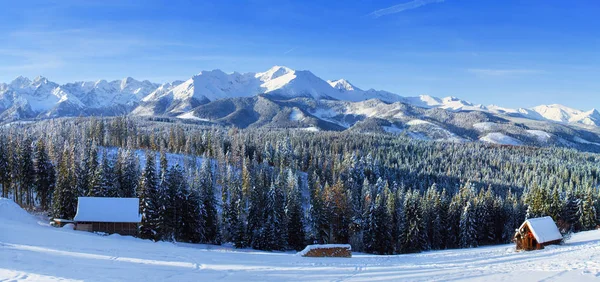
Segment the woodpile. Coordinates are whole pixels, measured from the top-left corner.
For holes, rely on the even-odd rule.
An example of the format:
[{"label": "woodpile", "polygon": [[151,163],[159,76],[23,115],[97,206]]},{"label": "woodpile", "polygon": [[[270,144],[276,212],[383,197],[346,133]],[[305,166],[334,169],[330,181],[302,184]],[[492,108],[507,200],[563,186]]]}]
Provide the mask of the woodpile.
[{"label": "woodpile", "polygon": [[301,252],[299,254],[304,257],[334,257],[351,258],[352,256],[351,245],[309,245]]}]

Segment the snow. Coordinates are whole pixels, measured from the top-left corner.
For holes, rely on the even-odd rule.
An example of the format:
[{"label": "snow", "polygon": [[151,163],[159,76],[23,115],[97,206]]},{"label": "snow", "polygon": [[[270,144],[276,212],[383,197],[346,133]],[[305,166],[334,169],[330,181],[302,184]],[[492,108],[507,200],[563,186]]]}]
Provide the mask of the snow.
[{"label": "snow", "polygon": [[553,241],[558,240],[562,240],[562,236],[556,225],[551,217],[547,216],[545,217],[529,219],[524,222],[519,229],[522,229],[525,225],[529,225],[530,229],[538,243],[544,243]]},{"label": "snow", "polygon": [[77,212],[73,221],[84,222],[122,222],[137,223],[141,222],[141,216],[139,213],[139,198],[120,198],[98,197],[79,197],[78,200]]},{"label": "snow", "polygon": [[305,117],[303,113],[297,108],[293,108],[290,114],[289,119],[289,120],[294,121],[300,121],[304,119]]},{"label": "snow", "polygon": [[379,256],[354,253],[352,258],[310,258],[297,256],[293,253],[267,252],[248,250],[238,250],[223,246],[198,245],[160,242],[156,243],[127,236],[100,236],[89,232],[67,230],[39,224],[10,200],[0,198],[0,280],[17,281],[252,281],[450,281],[454,280],[487,281],[597,281],[600,276],[600,230],[576,233],[565,245],[547,247],[543,250],[528,252],[516,252],[513,244],[468,249],[436,251],[405,255]]},{"label": "snow", "polygon": [[516,145],[514,146],[522,145],[522,142],[516,139],[506,135],[502,133],[494,132],[495,133],[490,133],[480,138],[481,141],[489,143],[505,145]]},{"label": "snow", "polygon": [[192,120],[201,121],[209,122],[211,120],[207,119],[201,118],[195,116],[193,111],[189,111],[191,112],[187,112],[178,116],[177,117],[177,118],[182,119]]},{"label": "snow", "polygon": [[351,250],[351,246],[347,244],[323,244],[319,245],[310,245],[306,246],[303,250],[297,253],[298,256],[304,256],[313,250],[323,249],[340,248],[347,249]]},{"label": "snow", "polygon": [[397,134],[399,134],[403,132],[404,130],[394,125],[390,126],[382,126],[383,130],[388,133]]},{"label": "snow", "polygon": [[[172,166],[178,165],[181,167],[186,167],[199,168],[205,159],[201,157],[197,157],[189,155],[182,154],[166,153],[166,157],[168,162],[169,167],[174,167]],[[98,147],[98,153],[99,159],[102,160],[105,151],[109,157],[116,157],[118,152],[118,148],[114,147]],[[142,170],[145,168],[146,160],[146,150],[137,149],[132,151],[134,155],[139,161],[140,167]],[[160,161],[160,152],[155,152],[155,161],[158,170]]]},{"label": "snow", "polygon": [[317,132],[321,130],[317,127],[312,126],[314,127],[301,128],[301,130],[311,132]]},{"label": "snow", "polygon": [[496,124],[492,122],[480,122],[482,123],[477,123],[473,124],[473,128],[481,132],[486,131],[495,130],[493,129],[497,128],[497,124]]},{"label": "snow", "polygon": [[412,120],[408,122],[407,121],[407,125],[413,126],[416,125],[432,125],[432,123],[430,122],[418,119],[413,119],[415,120]]},{"label": "snow", "polygon": [[538,130],[527,130],[527,133],[535,137],[541,142],[547,142],[552,136],[552,135],[544,131]]},{"label": "snow", "polygon": [[595,145],[600,146],[600,143],[591,142],[582,138],[575,136],[574,139],[574,141],[580,143],[584,144]]},{"label": "snow", "polygon": [[360,90],[360,89],[356,87],[348,81],[344,79],[341,79],[333,81],[329,80],[327,81],[333,88],[344,91],[349,91]]}]

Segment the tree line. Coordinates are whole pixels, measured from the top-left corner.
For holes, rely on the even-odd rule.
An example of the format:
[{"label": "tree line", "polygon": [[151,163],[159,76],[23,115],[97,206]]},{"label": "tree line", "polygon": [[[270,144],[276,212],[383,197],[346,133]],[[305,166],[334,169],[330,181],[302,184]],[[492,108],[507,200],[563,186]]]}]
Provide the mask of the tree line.
[{"label": "tree line", "polygon": [[[598,155],[566,149],[498,146],[417,141],[391,135],[344,132],[309,133],[291,130],[237,129],[119,117],[113,118],[59,119],[0,128],[0,180],[4,197],[11,197],[21,205],[50,211],[53,217],[73,218],[78,196],[117,197],[139,197],[142,220],[139,234],[142,238],[212,244],[231,243],[240,248],[249,247],[264,250],[300,249],[311,243],[350,243],[355,250],[378,254],[408,253],[439,249],[472,247],[510,242],[515,230],[526,218],[551,215],[564,233],[594,229],[600,222],[598,182]],[[179,154],[190,161],[170,163],[166,153]]]}]

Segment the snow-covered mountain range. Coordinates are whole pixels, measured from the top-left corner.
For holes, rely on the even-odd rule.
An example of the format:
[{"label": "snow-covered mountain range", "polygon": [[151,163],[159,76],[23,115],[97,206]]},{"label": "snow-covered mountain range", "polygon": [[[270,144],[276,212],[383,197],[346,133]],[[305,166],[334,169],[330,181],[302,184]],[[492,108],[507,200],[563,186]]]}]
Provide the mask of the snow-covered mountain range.
[{"label": "snow-covered mountain range", "polygon": [[[529,139],[552,144],[594,144],[600,148],[600,113],[596,110],[583,111],[556,104],[514,109],[476,104],[454,97],[439,98],[426,95],[407,97],[381,90],[363,90],[345,79],[325,80],[306,70],[299,71],[282,66],[275,66],[266,71],[254,73],[226,73],[220,70],[203,71],[187,80],[160,84],[144,81],[139,81],[129,77],[114,81],[77,82],[60,85],[42,77],[31,79],[19,77],[9,83],[0,83],[0,123],[26,119],[77,116],[106,116],[121,115],[178,117],[183,119],[245,127],[259,127],[263,125],[300,128],[308,130],[359,130],[404,133],[416,138],[462,141],[473,140],[506,144],[530,144]],[[519,135],[519,128],[530,131]]]},{"label": "snow-covered mountain range", "polygon": [[24,77],[18,77],[10,83],[0,83],[0,109],[2,121],[39,117],[51,117],[102,114],[107,115],[131,113],[141,115],[178,115],[208,102],[226,98],[249,97],[263,94],[281,99],[307,97],[322,100],[335,100],[355,102],[376,99],[389,103],[400,102],[424,108],[439,108],[454,111],[480,111],[522,117],[530,119],[596,126],[600,126],[600,113],[596,110],[583,111],[556,104],[539,106],[527,109],[523,108],[513,109],[475,104],[453,97],[439,98],[426,95],[415,97],[403,97],[394,93],[375,89],[363,90],[344,79],[334,80],[323,80],[309,71],[298,71],[282,66],[276,66],[264,72],[242,74],[235,72],[229,74],[219,70],[203,71],[185,81],[176,81],[162,85],[146,81],[138,81],[130,77],[110,82],[105,80],[69,83],[60,85],[40,76],[32,80]]}]

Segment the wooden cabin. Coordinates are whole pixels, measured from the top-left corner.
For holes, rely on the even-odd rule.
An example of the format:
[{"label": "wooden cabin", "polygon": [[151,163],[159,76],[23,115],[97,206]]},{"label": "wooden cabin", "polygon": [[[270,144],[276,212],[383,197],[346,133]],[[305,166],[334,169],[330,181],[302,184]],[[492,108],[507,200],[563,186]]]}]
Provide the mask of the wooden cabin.
[{"label": "wooden cabin", "polygon": [[137,236],[138,232],[138,226],[141,221],[141,216],[139,212],[139,198],[119,198],[97,197],[79,197],[76,216],[74,217],[75,229],[90,232],[101,232],[109,234],[117,233],[115,234]]},{"label": "wooden cabin", "polygon": [[536,218],[526,220],[517,230],[513,240],[516,244],[516,250],[525,250],[527,251],[543,249],[546,245],[560,244],[563,238],[558,228],[551,217],[547,216],[546,217]]}]

